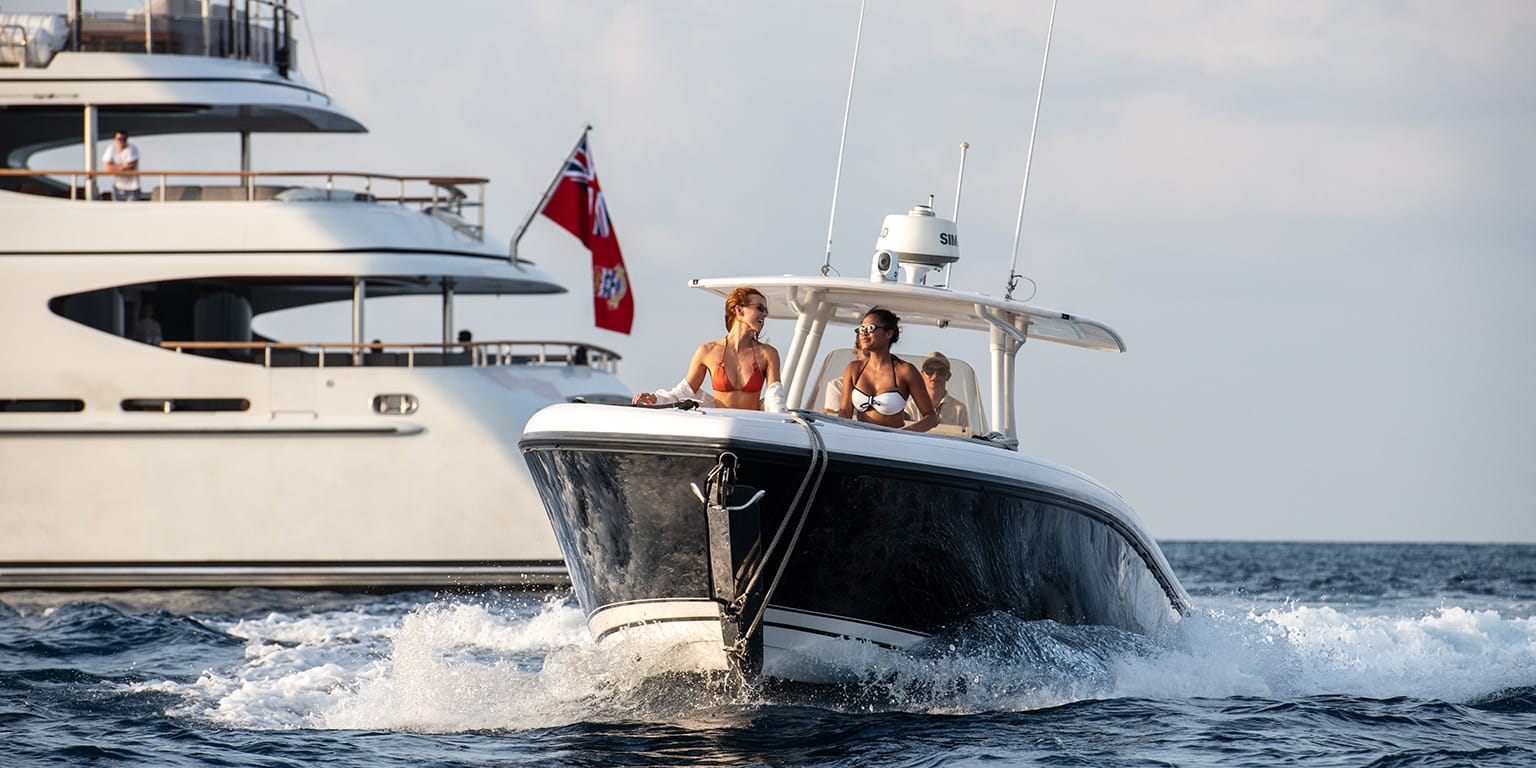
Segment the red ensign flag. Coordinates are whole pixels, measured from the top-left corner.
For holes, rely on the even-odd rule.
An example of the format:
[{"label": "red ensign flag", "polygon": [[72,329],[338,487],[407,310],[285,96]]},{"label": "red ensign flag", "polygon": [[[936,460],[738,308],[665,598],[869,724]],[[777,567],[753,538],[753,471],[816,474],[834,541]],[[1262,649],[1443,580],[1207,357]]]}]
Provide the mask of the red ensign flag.
[{"label": "red ensign flag", "polygon": [[566,165],[561,177],[540,212],[580,239],[591,252],[595,322],[598,327],[623,333],[630,333],[634,312],[633,298],[628,277],[587,144],[587,139],[584,135]]}]

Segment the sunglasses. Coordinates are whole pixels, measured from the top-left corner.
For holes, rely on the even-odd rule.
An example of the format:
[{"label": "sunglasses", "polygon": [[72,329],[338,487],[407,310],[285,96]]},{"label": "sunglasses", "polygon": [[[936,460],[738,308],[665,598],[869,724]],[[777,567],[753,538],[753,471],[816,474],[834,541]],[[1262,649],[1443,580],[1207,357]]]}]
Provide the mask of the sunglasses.
[{"label": "sunglasses", "polygon": [[855,334],[868,335],[873,334],[876,329],[884,329],[889,330],[886,326],[870,324],[857,326],[854,330]]},{"label": "sunglasses", "polygon": [[922,373],[926,375],[938,375],[940,374],[947,375],[951,373],[948,369],[932,367],[922,369]]},{"label": "sunglasses", "polygon": [[750,309],[755,309],[765,314],[769,312],[768,306],[765,304],[750,304],[748,305],[741,305],[745,308]]}]

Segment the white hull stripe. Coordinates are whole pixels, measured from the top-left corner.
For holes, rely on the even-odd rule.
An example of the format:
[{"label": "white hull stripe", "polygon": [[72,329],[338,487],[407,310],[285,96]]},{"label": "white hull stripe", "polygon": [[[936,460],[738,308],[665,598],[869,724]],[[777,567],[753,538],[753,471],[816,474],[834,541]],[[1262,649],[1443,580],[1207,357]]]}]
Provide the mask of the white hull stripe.
[{"label": "white hull stripe", "polygon": [[[588,629],[599,642],[616,633],[638,627],[668,624],[667,635],[681,641],[720,642],[720,622],[722,615],[719,604],[708,599],[637,601],[603,606],[588,618]],[[926,639],[926,635],[879,624],[842,617],[771,607],[764,614],[763,628],[783,637],[788,646],[773,641],[768,644],[786,648],[800,644],[791,638],[845,638],[870,642],[889,648],[904,648]]]},{"label": "white hull stripe", "polygon": [[720,625],[721,611],[718,603],[706,599],[672,600],[638,601],[602,606],[588,618],[589,631],[600,642],[609,635],[628,628],[647,625],[666,624],[696,625],[676,628],[680,639],[696,636],[698,640],[709,639],[717,645],[721,642]]},{"label": "white hull stripe", "polygon": [[847,618],[781,608],[769,607],[764,616],[764,626],[789,632],[835,638],[847,638],[866,641],[891,648],[904,648],[926,639],[927,635],[912,632],[884,625]]}]

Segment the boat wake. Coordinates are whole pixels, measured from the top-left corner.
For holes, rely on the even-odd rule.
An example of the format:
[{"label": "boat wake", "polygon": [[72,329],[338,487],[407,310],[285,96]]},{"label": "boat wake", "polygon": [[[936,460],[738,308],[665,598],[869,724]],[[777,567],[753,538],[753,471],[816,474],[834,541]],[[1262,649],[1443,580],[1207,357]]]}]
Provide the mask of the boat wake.
[{"label": "boat wake", "polygon": [[1503,617],[1496,611],[1443,607],[1419,616],[1357,616],[1324,606],[1223,607],[1195,612],[1161,636],[1150,638],[1102,628],[1020,621],[1002,613],[982,616],[904,652],[849,641],[812,662],[845,675],[840,685],[766,685],[750,688],[731,680],[667,674],[669,648],[636,646],[597,647],[589,640],[581,612],[569,598],[491,597],[477,600],[443,599],[394,613],[375,607],[297,615],[277,613],[210,626],[244,641],[244,657],[226,668],[206,671],[194,680],[131,683],[130,688],[176,696],[172,716],[199,718],[242,729],[357,729],[439,733],[557,728],[584,722],[708,722],[766,705],[806,705],[846,711],[970,713],[1036,710],[1088,700],[1222,698],[1289,699],[1340,694],[1368,698],[1408,697],[1530,712],[1536,697],[1536,619]]}]

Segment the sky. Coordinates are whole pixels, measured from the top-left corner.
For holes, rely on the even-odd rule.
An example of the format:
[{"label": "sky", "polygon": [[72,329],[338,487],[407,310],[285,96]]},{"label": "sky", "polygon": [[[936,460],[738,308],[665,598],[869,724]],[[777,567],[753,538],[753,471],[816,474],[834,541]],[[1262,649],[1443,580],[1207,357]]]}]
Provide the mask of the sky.
[{"label": "sky", "polygon": [[[1127,340],[1124,355],[1033,343],[1020,355],[1022,450],[1081,469],[1124,495],[1158,539],[1536,542],[1536,356],[1524,334],[1536,328],[1536,102],[1536,2],[1384,0],[1205,1],[1065,0],[1057,13],[1017,257],[1031,303],[1104,321]],[[636,327],[628,336],[592,328],[586,251],[554,223],[536,219],[519,251],[575,290],[566,296],[462,302],[456,318],[478,338],[584,338],[622,353],[621,377],[636,390],[674,385],[697,344],[722,333],[719,299],[685,286],[690,278],[816,272],[824,259],[832,220],[832,265],[844,276],[865,276],[882,217],[934,197],[940,215],[954,214],[960,142],[970,143],[958,220],[964,244],[952,285],[999,295],[1006,290],[1050,0],[872,1],[867,4],[840,176],[837,162],[860,6],[855,0],[552,2],[299,1],[302,70],[369,127],[369,135],[255,138],[255,166],[488,176],[488,229],[506,239],[534,203],[584,126],[636,294]],[[369,311],[368,337],[435,339],[436,306],[403,303]],[[983,364],[985,343],[911,331],[895,350],[915,358],[936,347]],[[344,312],[280,319],[288,335],[348,339]],[[786,350],[792,326],[771,320],[766,337]],[[204,147],[232,159],[234,143]],[[142,141],[150,167],[155,136]]]}]

